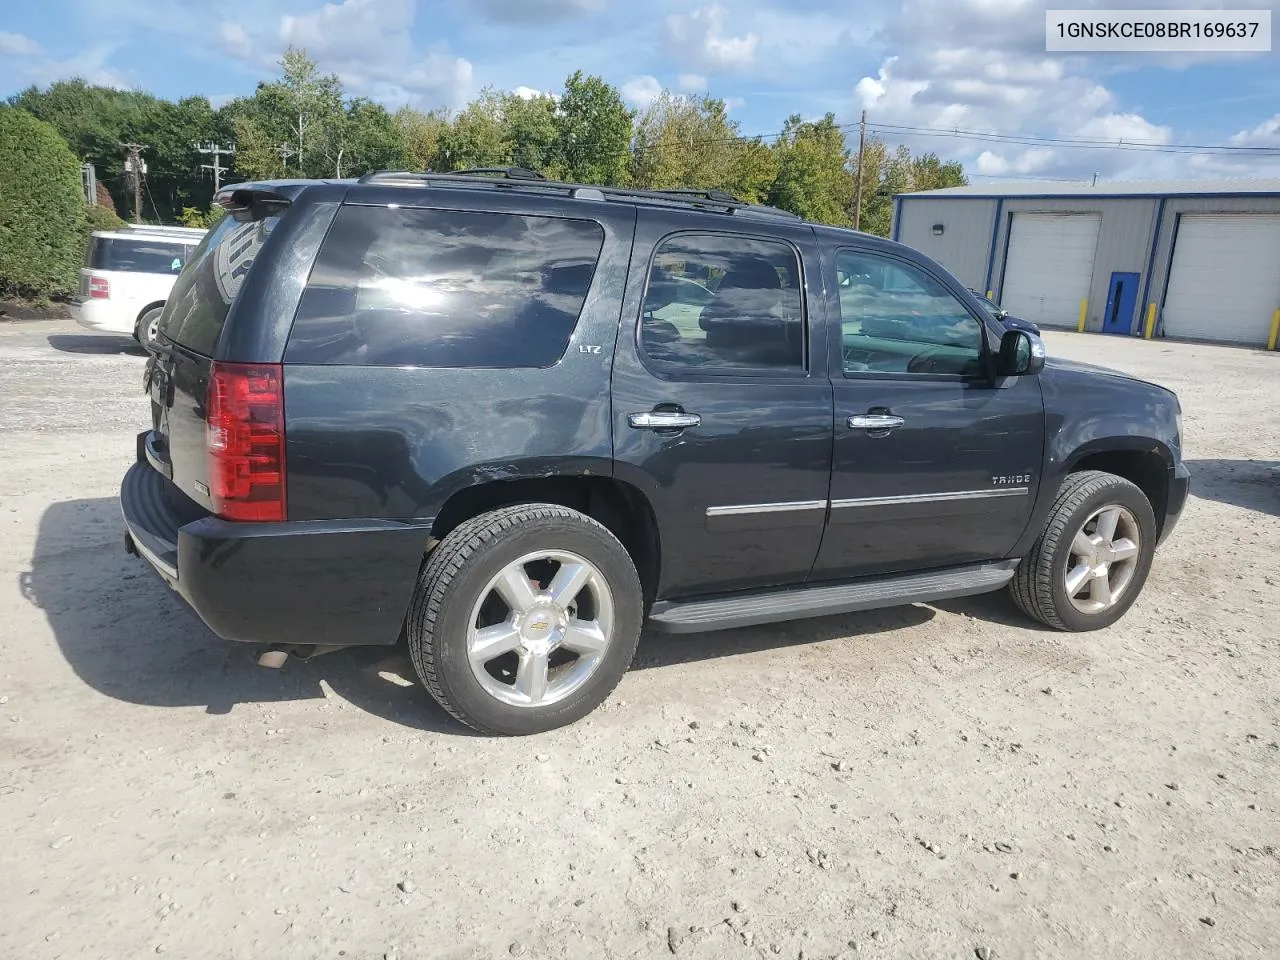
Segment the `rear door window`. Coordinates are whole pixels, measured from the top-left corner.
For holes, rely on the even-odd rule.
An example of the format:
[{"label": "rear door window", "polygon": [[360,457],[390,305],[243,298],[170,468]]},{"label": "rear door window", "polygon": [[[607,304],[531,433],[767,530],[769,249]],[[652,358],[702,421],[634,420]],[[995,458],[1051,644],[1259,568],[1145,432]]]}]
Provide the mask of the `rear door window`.
[{"label": "rear door window", "polygon": [[284,359],[295,364],[402,365],[453,368],[540,368],[556,364],[565,352],[588,293],[604,241],[603,227],[592,221],[510,214],[348,205],[338,213],[320,251],[298,309]]},{"label": "rear door window", "polygon": [[93,237],[91,243],[86,265],[92,269],[108,271],[157,274],[177,276],[184,267],[191,249],[189,245],[177,242],[146,238]]},{"label": "rear door window", "polygon": [[681,376],[805,376],[805,317],[798,252],[788,243],[747,237],[687,233],[666,239],[655,252],[642,308],[640,344],[647,362],[660,373]]},{"label": "rear door window", "polygon": [[167,338],[201,355],[213,357],[230,308],[262,245],[278,221],[278,217],[242,223],[228,216],[209,232],[191,255],[190,268],[180,275],[171,291],[160,324],[160,332]]}]

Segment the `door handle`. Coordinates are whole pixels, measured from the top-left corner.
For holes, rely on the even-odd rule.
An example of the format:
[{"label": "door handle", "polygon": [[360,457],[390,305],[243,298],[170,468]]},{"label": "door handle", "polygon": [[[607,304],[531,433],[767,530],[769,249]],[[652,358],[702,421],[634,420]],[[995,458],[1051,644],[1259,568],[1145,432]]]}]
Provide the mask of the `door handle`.
[{"label": "door handle", "polygon": [[903,425],[905,421],[902,417],[884,414],[867,414],[848,417],[847,425],[851,429],[863,429],[871,431],[887,431]]},{"label": "door handle", "polygon": [[676,411],[656,410],[642,413],[632,413],[628,415],[628,422],[631,427],[637,429],[676,430],[698,426],[702,420],[699,415]]}]

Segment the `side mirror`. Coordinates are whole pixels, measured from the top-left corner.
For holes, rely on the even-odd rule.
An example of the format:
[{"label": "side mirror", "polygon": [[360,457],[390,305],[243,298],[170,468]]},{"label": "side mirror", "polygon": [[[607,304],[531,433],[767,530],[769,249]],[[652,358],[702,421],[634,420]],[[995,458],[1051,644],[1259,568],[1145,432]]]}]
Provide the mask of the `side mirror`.
[{"label": "side mirror", "polygon": [[1030,375],[1038,374],[1044,367],[1046,355],[1045,345],[1040,337],[1023,330],[1008,330],[1002,335],[996,367],[997,376],[1004,377]]}]

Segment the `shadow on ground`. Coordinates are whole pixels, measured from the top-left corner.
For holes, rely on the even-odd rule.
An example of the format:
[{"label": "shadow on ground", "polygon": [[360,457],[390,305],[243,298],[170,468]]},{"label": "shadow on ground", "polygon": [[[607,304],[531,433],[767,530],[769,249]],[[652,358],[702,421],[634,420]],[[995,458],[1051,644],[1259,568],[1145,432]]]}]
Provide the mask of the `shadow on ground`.
[{"label": "shadow on ground", "polygon": [[122,355],[145,356],[145,352],[135,339],[127,335],[86,333],[88,334],[50,334],[46,339],[50,346],[59,352],[93,355]]},{"label": "shadow on ground", "polygon": [[1197,498],[1225,503],[1274,516],[1280,516],[1280,461],[1203,459],[1187,461],[1187,465],[1191,473],[1191,495]]},{"label": "shadow on ground", "polygon": [[[125,702],[164,707],[204,706],[209,713],[229,713],[238,703],[263,703],[323,697],[322,681],[339,697],[378,716],[409,727],[463,735],[468,732],[438,707],[417,681],[404,646],[348,648],[307,661],[291,660],[282,671],[256,666],[256,647],[221,641],[140,560],[126,554],[117,500],[105,498],[54,503],[42,516],[30,571],[19,574],[22,595],[45,613],[63,655],[79,677],[94,690]],[[649,669],[831,640],[864,637],[923,624],[936,615],[928,606],[904,607],[686,637],[645,633],[633,668]],[[979,600],[1004,616],[1000,601]]]}]

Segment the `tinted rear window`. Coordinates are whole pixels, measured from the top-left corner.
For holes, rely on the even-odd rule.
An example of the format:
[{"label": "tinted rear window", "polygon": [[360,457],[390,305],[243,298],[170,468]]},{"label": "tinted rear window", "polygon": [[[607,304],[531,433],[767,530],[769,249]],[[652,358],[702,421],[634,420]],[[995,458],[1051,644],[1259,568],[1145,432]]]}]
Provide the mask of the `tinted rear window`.
[{"label": "tinted rear window", "polygon": [[92,237],[85,263],[89,268],[110,271],[147,273],[177,276],[185,265],[193,245],[146,238],[132,239],[105,237]]},{"label": "tinted rear window", "polygon": [[188,269],[178,278],[169,296],[159,329],[165,337],[205,356],[213,356],[231,305],[261,246],[279,218],[273,217],[254,222],[241,223],[228,216],[209,232],[192,254]]},{"label": "tinted rear window", "polygon": [[596,222],[523,215],[345,205],[338,213],[320,251],[296,316],[284,359],[293,363],[489,368],[548,367],[563,356],[584,303],[603,244],[604,230]]}]

